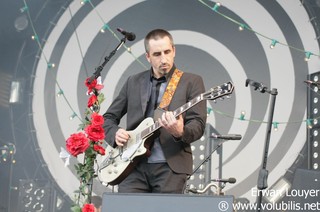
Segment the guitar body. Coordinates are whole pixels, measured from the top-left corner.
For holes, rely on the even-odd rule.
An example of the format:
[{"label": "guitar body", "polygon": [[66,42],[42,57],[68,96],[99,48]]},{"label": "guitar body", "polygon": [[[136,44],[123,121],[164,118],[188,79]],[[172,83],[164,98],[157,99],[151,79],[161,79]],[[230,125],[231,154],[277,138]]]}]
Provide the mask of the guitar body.
[{"label": "guitar body", "polygon": [[142,157],[149,154],[148,144],[147,140],[151,135],[145,138],[140,138],[139,136],[141,131],[145,129],[154,124],[153,118],[145,118],[139,125],[136,129],[132,131],[128,131],[130,138],[127,143],[124,147],[119,147],[113,148],[109,144],[105,150],[106,154],[101,157],[101,162],[100,166],[98,170],[98,177],[101,182],[111,185],[115,185],[120,183],[123,179],[127,177],[134,168],[137,163]]}]

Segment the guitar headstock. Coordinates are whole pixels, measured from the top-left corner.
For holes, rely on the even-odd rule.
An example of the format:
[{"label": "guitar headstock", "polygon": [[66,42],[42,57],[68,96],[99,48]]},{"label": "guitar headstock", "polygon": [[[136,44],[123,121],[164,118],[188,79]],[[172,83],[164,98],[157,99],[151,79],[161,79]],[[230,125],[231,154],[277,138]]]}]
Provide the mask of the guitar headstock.
[{"label": "guitar headstock", "polygon": [[202,94],[204,100],[205,99],[210,100],[214,100],[221,97],[226,96],[232,93],[234,89],[234,86],[232,82],[230,81],[231,82],[227,82],[219,86],[213,87],[209,90]]}]

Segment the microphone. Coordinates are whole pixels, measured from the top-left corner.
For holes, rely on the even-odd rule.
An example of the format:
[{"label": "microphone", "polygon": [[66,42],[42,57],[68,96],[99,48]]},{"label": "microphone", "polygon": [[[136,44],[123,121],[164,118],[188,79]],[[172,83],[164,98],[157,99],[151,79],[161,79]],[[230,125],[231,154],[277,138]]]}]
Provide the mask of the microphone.
[{"label": "microphone", "polygon": [[234,184],[236,181],[236,179],[232,177],[228,179],[214,179],[210,181],[218,182],[227,183]]},{"label": "microphone", "polygon": [[134,33],[130,32],[128,32],[124,30],[121,28],[117,28],[117,32],[118,31],[123,35],[124,35],[127,40],[131,41],[135,40],[136,36]]},{"label": "microphone", "polygon": [[304,82],[308,84],[319,86],[320,84],[320,82],[317,82],[309,80],[305,80]]},{"label": "microphone", "polygon": [[209,137],[212,138],[218,139],[229,140],[241,140],[242,138],[242,136],[238,134],[232,134],[224,135],[214,134],[214,133]]}]

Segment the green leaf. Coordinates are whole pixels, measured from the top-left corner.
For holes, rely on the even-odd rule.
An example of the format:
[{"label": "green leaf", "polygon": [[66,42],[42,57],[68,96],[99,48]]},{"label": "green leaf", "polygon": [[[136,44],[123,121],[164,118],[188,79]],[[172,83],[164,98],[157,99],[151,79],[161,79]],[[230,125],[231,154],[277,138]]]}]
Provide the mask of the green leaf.
[{"label": "green leaf", "polygon": [[80,206],[79,205],[75,205],[71,207],[71,211],[74,212],[81,212],[82,210]]}]

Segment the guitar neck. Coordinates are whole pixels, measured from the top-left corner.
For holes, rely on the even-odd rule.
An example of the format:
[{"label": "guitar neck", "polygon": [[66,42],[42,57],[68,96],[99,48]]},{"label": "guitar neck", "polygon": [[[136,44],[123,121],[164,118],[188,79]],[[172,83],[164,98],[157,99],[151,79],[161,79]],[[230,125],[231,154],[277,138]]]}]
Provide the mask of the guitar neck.
[{"label": "guitar neck", "polygon": [[[203,100],[203,95],[201,94],[199,95],[187,103],[181,106],[172,112],[175,117],[177,117],[181,114],[197,104]],[[144,138],[148,136],[153,133],[161,127],[159,122],[157,121],[155,121],[155,123],[144,130],[140,133],[141,138]]]}]

